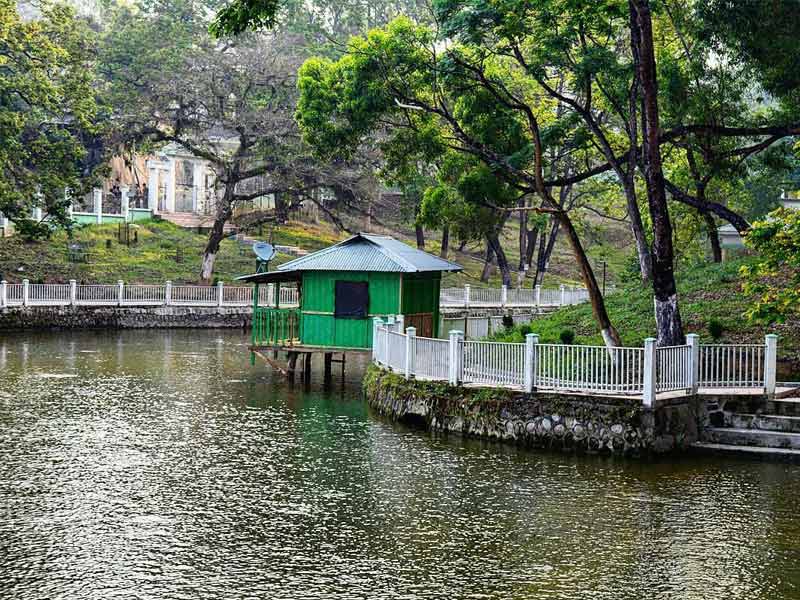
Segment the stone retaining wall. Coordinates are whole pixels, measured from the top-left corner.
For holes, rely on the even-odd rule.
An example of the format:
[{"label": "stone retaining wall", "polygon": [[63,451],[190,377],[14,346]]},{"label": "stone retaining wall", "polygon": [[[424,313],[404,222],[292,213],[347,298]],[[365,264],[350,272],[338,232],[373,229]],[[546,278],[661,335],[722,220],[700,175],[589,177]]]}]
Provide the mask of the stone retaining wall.
[{"label": "stone retaining wall", "polygon": [[442,383],[409,381],[371,365],[365,376],[364,387],[370,407],[394,421],[420,424],[432,431],[507,442],[530,447],[621,455],[643,456],[685,450],[698,439],[698,427],[703,419],[703,404],[698,397],[684,397],[660,404],[651,409],[643,406],[639,400],[544,393],[527,394],[492,388],[454,388]]},{"label": "stone retaining wall", "polygon": [[248,307],[197,308],[193,307],[162,306],[156,307],[113,307],[68,306],[64,307],[13,307],[0,309],[0,330],[84,329],[129,329],[164,328],[249,328],[252,321],[252,310]]}]

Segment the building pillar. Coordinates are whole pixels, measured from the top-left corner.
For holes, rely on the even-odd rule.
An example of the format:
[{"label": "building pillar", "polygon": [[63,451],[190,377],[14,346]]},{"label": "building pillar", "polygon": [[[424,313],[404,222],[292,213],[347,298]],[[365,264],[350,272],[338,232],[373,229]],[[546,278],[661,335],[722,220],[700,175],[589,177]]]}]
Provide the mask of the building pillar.
[{"label": "building pillar", "polygon": [[157,166],[150,161],[149,160],[147,165],[148,169],[148,207],[152,214],[156,214],[158,211],[159,176],[159,170]]},{"label": "building pillar", "polygon": [[129,219],[129,194],[130,190],[129,186],[120,186],[120,211],[123,218],[126,223]]},{"label": "building pillar", "polygon": [[199,214],[204,192],[205,172],[205,164],[200,161],[195,161],[193,164],[193,174],[192,209],[192,213]]},{"label": "building pillar", "polygon": [[98,188],[93,188],[92,192],[93,202],[93,211],[95,215],[97,225],[102,223],[102,189]]},{"label": "building pillar", "polygon": [[175,213],[175,174],[176,162],[174,159],[170,158],[167,163],[166,179],[165,184],[165,212]]}]

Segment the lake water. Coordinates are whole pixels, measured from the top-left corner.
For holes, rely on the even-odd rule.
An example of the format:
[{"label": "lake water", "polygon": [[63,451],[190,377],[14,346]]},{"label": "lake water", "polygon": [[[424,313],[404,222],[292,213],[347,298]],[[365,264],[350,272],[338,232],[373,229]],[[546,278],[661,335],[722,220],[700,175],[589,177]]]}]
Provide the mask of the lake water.
[{"label": "lake water", "polygon": [[359,368],[349,363],[346,388],[323,393],[317,380],[309,393],[289,386],[262,366],[249,367],[241,332],[162,332],[0,335],[0,599],[426,598],[582,599],[586,598],[775,599],[800,597],[800,467],[719,459],[664,461],[656,464],[535,452],[432,435],[393,425],[369,413],[359,393]]}]

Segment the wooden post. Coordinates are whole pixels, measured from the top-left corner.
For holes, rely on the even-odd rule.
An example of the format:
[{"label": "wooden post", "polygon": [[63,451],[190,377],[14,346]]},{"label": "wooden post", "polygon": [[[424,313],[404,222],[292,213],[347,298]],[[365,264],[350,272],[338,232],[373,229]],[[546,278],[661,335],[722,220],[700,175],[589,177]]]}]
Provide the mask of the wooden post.
[{"label": "wooden post", "polygon": [[695,396],[698,392],[699,382],[700,351],[699,336],[696,334],[686,334],[687,343],[690,348],[690,363],[688,367],[690,378],[690,394]]},{"label": "wooden post", "polygon": [[23,283],[23,306],[27,306],[29,302],[29,280],[24,278]]},{"label": "wooden post", "polygon": [[294,382],[297,358],[299,353],[290,351],[288,354],[288,376],[290,381]]},{"label": "wooden post", "polygon": [[526,345],[525,349],[524,370],[524,388],[526,393],[532,393],[535,384],[535,380],[537,363],[537,357],[536,354],[539,335],[531,333],[526,335],[525,340]]},{"label": "wooden post", "polygon": [[765,337],[765,365],[764,369],[765,377],[765,393],[770,398],[774,398],[776,387],[777,348],[778,335],[768,333]]},{"label": "wooden post", "polygon": [[415,362],[416,339],[415,341],[416,333],[416,328],[412,327],[408,327],[406,330],[405,365],[405,378],[409,379],[412,374],[414,374],[415,368],[414,360]]},{"label": "wooden post", "polygon": [[331,370],[332,364],[332,353],[327,351],[324,355],[324,384],[325,388],[330,387],[332,378]]},{"label": "wooden post", "polygon": [[310,386],[311,376],[312,358],[313,354],[311,352],[307,352],[304,356],[304,365],[303,380],[305,385]]},{"label": "wooden post", "polygon": [[644,406],[652,407],[654,403],[656,395],[656,339],[651,337],[645,339],[644,344],[643,402]]}]

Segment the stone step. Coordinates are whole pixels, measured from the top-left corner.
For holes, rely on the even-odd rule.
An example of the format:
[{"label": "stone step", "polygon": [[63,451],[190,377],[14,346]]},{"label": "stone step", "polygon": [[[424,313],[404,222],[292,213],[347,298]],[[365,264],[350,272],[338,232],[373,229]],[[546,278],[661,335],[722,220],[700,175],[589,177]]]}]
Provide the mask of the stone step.
[{"label": "stone step", "polygon": [[777,431],[769,431],[754,429],[726,427],[712,427],[705,430],[705,441],[713,443],[740,446],[753,446],[771,448],[800,449],[800,434],[796,433]]},{"label": "stone step", "polygon": [[699,453],[705,454],[726,455],[750,458],[758,460],[776,460],[800,463],[800,450],[783,448],[773,448],[754,446],[744,446],[705,442],[697,442],[692,445],[692,449]]},{"label": "stone step", "polygon": [[726,418],[726,425],[733,428],[765,430],[766,431],[778,431],[796,433],[800,433],[800,416],[795,416],[764,414],[733,413]]},{"label": "stone step", "polygon": [[770,414],[790,416],[800,416],[800,397],[791,397],[787,398],[777,398],[767,401],[765,405],[765,412],[769,412]]}]

